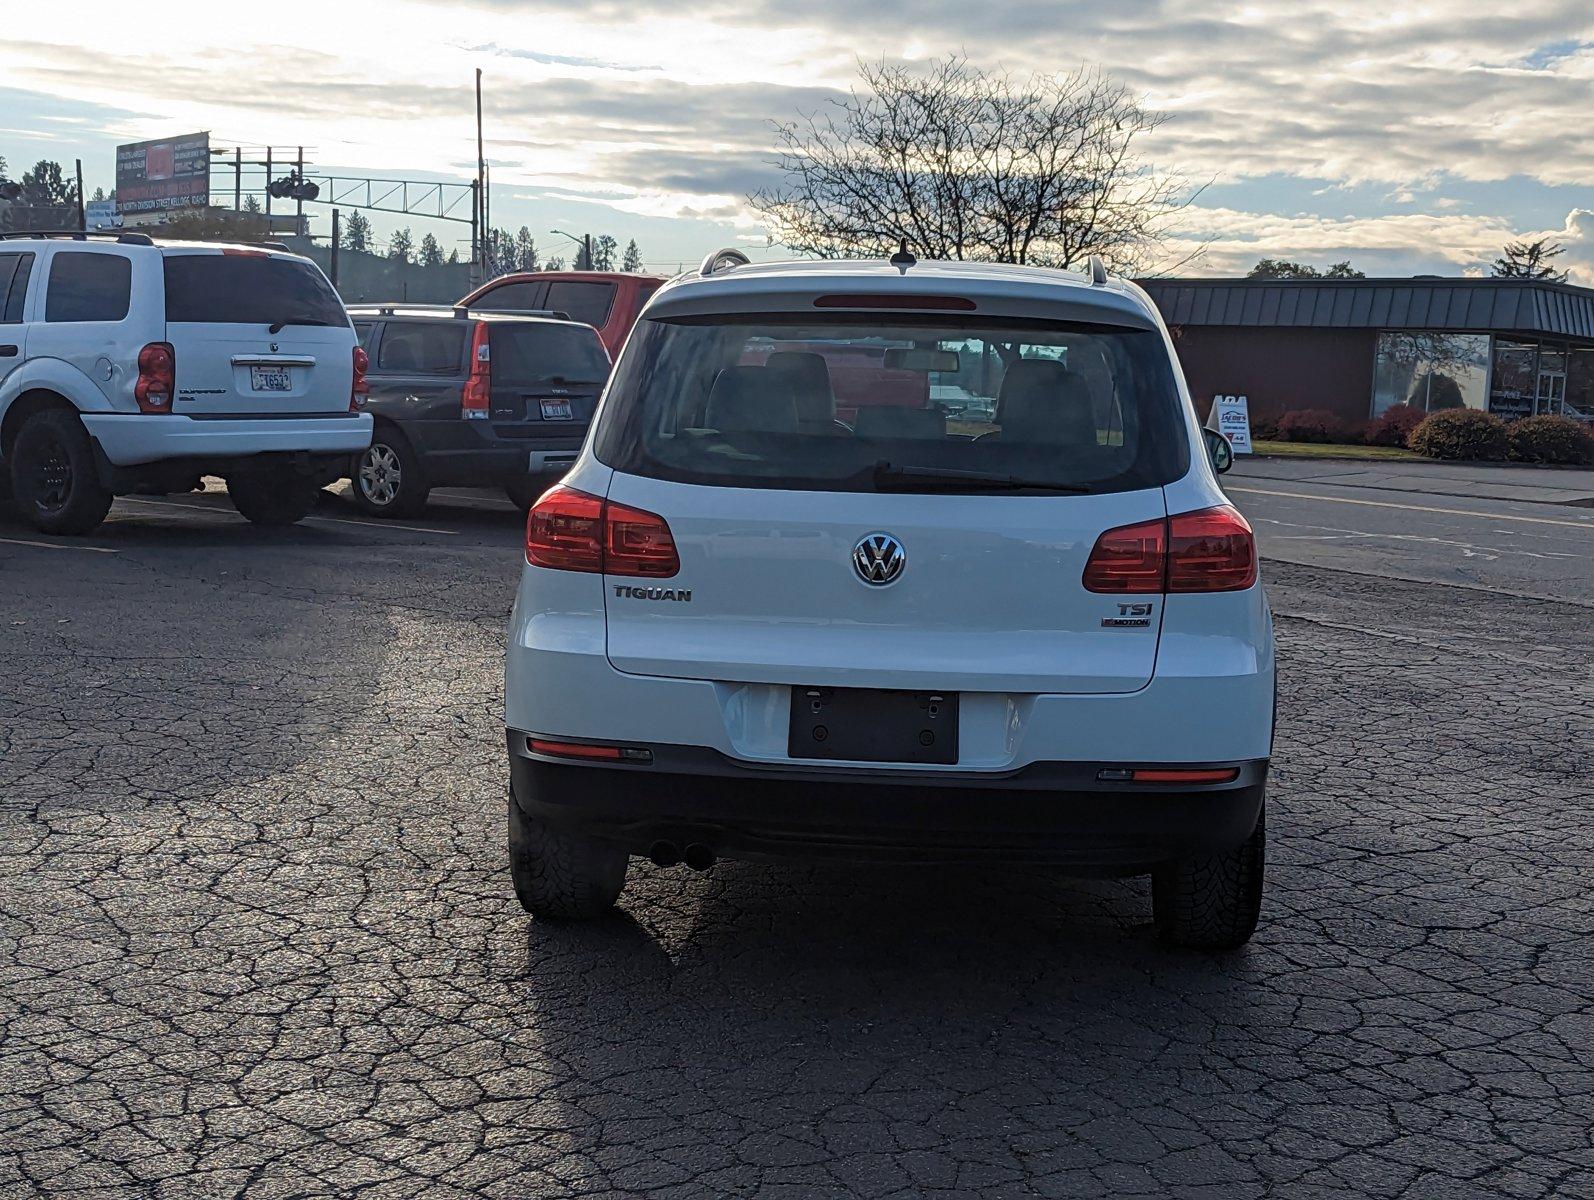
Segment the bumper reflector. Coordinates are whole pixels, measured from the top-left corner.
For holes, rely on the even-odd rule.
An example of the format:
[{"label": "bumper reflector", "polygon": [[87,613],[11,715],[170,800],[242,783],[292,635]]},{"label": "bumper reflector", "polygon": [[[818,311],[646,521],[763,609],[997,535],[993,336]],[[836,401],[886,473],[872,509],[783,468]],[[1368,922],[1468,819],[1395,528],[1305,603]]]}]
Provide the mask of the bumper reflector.
[{"label": "bumper reflector", "polygon": [[546,756],[579,759],[637,763],[652,763],[652,752],[646,749],[564,742],[527,737],[526,745],[529,752]]},{"label": "bumper reflector", "polygon": [[1239,775],[1239,768],[1138,768],[1123,772],[1101,772],[1102,777],[1118,779],[1138,783],[1184,784],[1203,784],[1233,782]]}]

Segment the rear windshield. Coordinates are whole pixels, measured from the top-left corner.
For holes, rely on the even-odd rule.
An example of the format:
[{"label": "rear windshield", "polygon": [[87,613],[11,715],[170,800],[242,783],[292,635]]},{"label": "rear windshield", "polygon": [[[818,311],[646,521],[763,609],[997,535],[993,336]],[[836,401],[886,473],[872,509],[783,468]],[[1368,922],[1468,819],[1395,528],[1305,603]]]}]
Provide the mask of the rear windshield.
[{"label": "rear windshield", "polygon": [[350,323],[341,301],[322,275],[306,263],[264,255],[220,253],[167,255],[164,260],[167,322],[185,323],[272,324],[281,321],[291,325],[346,326]]},{"label": "rear windshield", "polygon": [[863,315],[814,319],[781,316],[642,321],[608,394],[595,449],[602,461],[624,472],[677,481],[743,487],[855,491],[976,491],[994,485],[1106,492],[1158,486],[1183,476],[1189,461],[1174,374],[1162,338],[1155,332],[1073,324],[992,322],[968,318],[889,318]]},{"label": "rear windshield", "polygon": [[514,386],[548,383],[573,385],[588,384],[602,385],[608,378],[610,362],[597,334],[590,328],[562,325],[503,322],[490,326],[491,370],[493,383]]}]

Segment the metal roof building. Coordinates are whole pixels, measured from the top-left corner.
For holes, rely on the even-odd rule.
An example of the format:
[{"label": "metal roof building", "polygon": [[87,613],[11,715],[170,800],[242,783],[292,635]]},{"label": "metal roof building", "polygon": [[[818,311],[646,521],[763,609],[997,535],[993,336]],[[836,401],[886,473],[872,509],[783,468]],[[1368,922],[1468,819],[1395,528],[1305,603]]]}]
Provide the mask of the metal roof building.
[{"label": "metal roof building", "polygon": [[1375,416],[1397,402],[1428,409],[1464,406],[1494,411],[1508,417],[1548,411],[1594,420],[1594,289],[1559,283],[1516,279],[1418,278],[1401,279],[1156,279],[1141,281],[1173,330],[1192,393],[1203,406],[1216,394],[1247,394],[1253,414],[1275,417],[1290,409],[1317,408],[1332,411],[1347,424]]}]

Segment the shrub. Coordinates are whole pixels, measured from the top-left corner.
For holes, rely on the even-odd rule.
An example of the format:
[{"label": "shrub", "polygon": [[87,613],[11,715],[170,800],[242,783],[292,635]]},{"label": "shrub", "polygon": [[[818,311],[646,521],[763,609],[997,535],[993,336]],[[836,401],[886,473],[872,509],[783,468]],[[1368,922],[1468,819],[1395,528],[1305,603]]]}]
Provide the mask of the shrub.
[{"label": "shrub", "polygon": [[1407,445],[1410,435],[1425,418],[1427,414],[1420,409],[1403,404],[1391,407],[1378,417],[1370,421],[1365,430],[1365,441],[1371,445],[1403,447]]},{"label": "shrub", "polygon": [[1278,433],[1278,416],[1271,414],[1253,414],[1250,419],[1250,429],[1253,440],[1276,440]]},{"label": "shrub", "polygon": [[1283,441],[1310,443],[1332,443],[1348,441],[1348,432],[1343,421],[1335,414],[1326,410],[1306,409],[1286,413],[1279,419],[1277,428],[1278,436]]},{"label": "shrub", "polygon": [[1570,417],[1551,415],[1528,416],[1511,423],[1507,428],[1508,455],[1514,461],[1558,464],[1584,465],[1594,463],[1594,438],[1587,425]]},{"label": "shrub", "polygon": [[1504,459],[1507,451],[1507,437],[1504,423],[1492,414],[1470,409],[1449,409],[1429,414],[1411,433],[1408,444],[1413,451],[1433,458],[1496,461]]}]

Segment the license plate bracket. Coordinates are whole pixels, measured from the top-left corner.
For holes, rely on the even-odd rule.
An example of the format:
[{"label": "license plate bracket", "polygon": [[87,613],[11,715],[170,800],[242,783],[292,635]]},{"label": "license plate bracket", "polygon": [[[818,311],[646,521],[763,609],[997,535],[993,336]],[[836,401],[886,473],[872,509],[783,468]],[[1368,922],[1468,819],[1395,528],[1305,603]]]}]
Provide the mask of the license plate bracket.
[{"label": "license plate bracket", "polygon": [[540,403],[541,414],[543,420],[553,420],[568,421],[573,420],[573,411],[571,402],[567,399],[557,400],[544,399]]},{"label": "license plate bracket", "polygon": [[290,368],[283,366],[250,365],[251,388],[257,392],[287,392],[292,390],[292,380]]},{"label": "license plate bracket", "polygon": [[803,759],[939,764],[949,765],[957,763],[959,696],[953,692],[834,688],[797,686],[792,688],[788,749],[789,757]]}]

